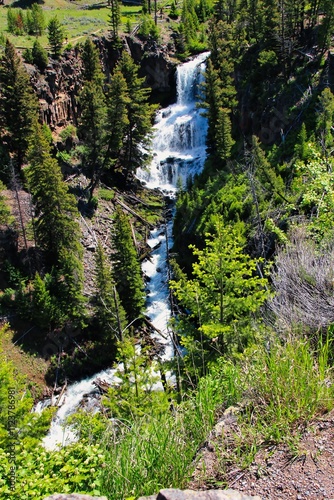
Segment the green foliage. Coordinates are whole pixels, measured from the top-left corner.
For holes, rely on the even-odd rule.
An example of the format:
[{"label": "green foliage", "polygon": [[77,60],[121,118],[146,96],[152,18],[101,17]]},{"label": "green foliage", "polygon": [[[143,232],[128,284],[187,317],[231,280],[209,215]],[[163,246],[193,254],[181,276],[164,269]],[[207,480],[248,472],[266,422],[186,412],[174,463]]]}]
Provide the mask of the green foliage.
[{"label": "green foliage", "polygon": [[191,248],[197,259],[193,266],[191,280],[178,271],[178,281],[172,281],[170,285],[175,295],[187,312],[176,323],[177,332],[181,337],[181,341],[187,350],[185,361],[189,358],[189,367],[195,361],[199,366],[199,370],[205,369],[208,356],[223,355],[227,352],[232,352],[236,349],[241,350],[249,343],[254,333],[251,325],[253,316],[257,312],[268,296],[266,279],[259,277],[257,269],[259,262],[251,258],[243,252],[244,240],[235,227],[224,226],[220,217],[215,220],[215,235],[207,235],[204,250],[199,250],[193,246]]},{"label": "green foliage", "polygon": [[96,253],[96,287],[97,289],[96,296],[95,315],[103,338],[107,345],[112,346],[116,345],[116,339],[121,340],[123,336],[123,332],[126,326],[125,312],[120,301],[113,278],[111,267],[100,243],[99,244]]},{"label": "green foliage", "polygon": [[324,152],[329,151],[333,146],[334,141],[333,134],[332,126],[334,113],[334,96],[329,88],[325,88],[320,95],[318,99],[319,103],[319,109],[316,122],[316,128],[317,136],[322,147]]},{"label": "green foliage", "polygon": [[7,203],[6,202],[6,198],[2,193],[6,188],[2,181],[0,181],[0,216],[1,224],[6,225],[8,225],[13,221],[13,217],[11,215],[10,209]]},{"label": "green foliage", "polygon": [[83,77],[84,81],[95,81],[100,84],[102,83],[104,77],[102,72],[101,65],[99,57],[99,53],[97,49],[91,40],[92,39],[87,38],[84,43],[82,52],[81,57],[83,64]]},{"label": "green foliage", "polygon": [[70,318],[75,321],[81,318],[84,312],[82,291],[83,283],[83,267],[81,261],[83,251],[80,241],[80,228],[75,218],[78,214],[75,197],[68,192],[68,187],[63,180],[59,166],[56,160],[51,157],[49,145],[40,126],[36,125],[35,135],[31,142],[30,153],[30,165],[26,172],[29,187],[35,206],[35,213],[36,217],[35,228],[37,243],[46,253],[46,259],[52,271],[54,281],[53,292],[57,299],[58,308],[62,313],[63,318]]},{"label": "green foliage", "polygon": [[33,45],[32,52],[31,50],[32,54],[33,63],[38,67],[41,72],[44,72],[49,62],[48,59],[47,51],[43,48],[39,41],[36,39]]},{"label": "green foliage", "polygon": [[114,251],[112,255],[114,280],[123,306],[126,312],[129,323],[139,316],[140,316],[143,310],[145,299],[141,269],[136,250],[133,242],[131,229],[129,219],[119,208],[116,212],[114,223],[114,235],[112,240],[112,244]]},{"label": "green foliage", "polygon": [[106,97],[107,109],[106,128],[108,131],[105,140],[107,148],[104,160],[104,165],[105,169],[115,170],[120,167],[121,150],[123,146],[123,143],[127,128],[129,125],[128,110],[131,100],[128,90],[127,84],[122,72],[116,69],[113,74],[111,82],[108,87]]},{"label": "green foliage", "polygon": [[60,137],[63,143],[67,141],[67,139],[72,139],[76,137],[77,133],[76,127],[72,124],[68,124],[64,129],[63,128],[59,134]]},{"label": "green foliage", "polygon": [[293,186],[299,196],[299,207],[303,213],[307,215],[309,219],[308,227],[311,233],[319,241],[332,230],[334,213],[334,189],[333,184],[331,162],[319,153],[309,143],[308,150],[309,159],[305,162],[299,160],[295,163],[295,167],[297,174]]},{"label": "green foliage", "polygon": [[45,22],[44,13],[41,5],[37,3],[33,3],[31,8],[27,9],[25,24],[26,26],[26,30],[29,35],[41,36],[45,28]]},{"label": "green foliage", "polygon": [[29,64],[33,64],[34,63],[31,49],[28,48],[24,50],[22,54],[24,61]]},{"label": "green foliage", "polygon": [[154,22],[150,15],[145,15],[141,17],[140,22],[140,26],[138,32],[139,35],[145,39],[148,39],[150,36],[153,40],[157,41],[159,40],[160,32],[159,28]]},{"label": "green foliage", "polygon": [[149,495],[160,489],[162,485],[167,488],[181,488],[186,485],[194,466],[193,460],[194,452],[207,436],[212,427],[214,420],[214,413],[221,395],[220,388],[215,381],[208,379],[200,384],[198,392],[192,395],[180,405],[173,405],[170,412],[162,411],[159,415],[148,413],[141,419],[136,418],[132,421],[119,421],[118,425],[109,431],[109,435],[105,436],[105,441],[109,451],[106,457],[106,465],[102,478],[103,483],[102,492],[108,495],[109,500],[117,500],[131,496]]},{"label": "green foliage", "polygon": [[60,57],[62,50],[62,46],[64,39],[64,33],[63,28],[56,15],[50,19],[47,27],[48,35],[48,39],[51,51],[55,59],[57,59]]},{"label": "green foliage", "polygon": [[180,13],[177,8],[175,0],[173,0],[171,4],[169,15],[170,18],[174,20],[178,18],[180,14]]},{"label": "green foliage", "polygon": [[154,415],[159,415],[165,413],[169,407],[168,396],[164,391],[157,390],[153,387],[159,380],[158,362],[151,360],[147,352],[147,348],[139,345],[135,338],[124,335],[121,340],[117,342],[117,348],[118,352],[117,359],[119,366],[116,372],[116,376],[120,379],[120,385],[109,389],[108,394],[103,401],[104,406],[113,418],[117,418],[134,420],[147,414]]},{"label": "green foliage", "polygon": [[41,500],[59,490],[70,493],[83,491],[92,495],[100,495],[101,482],[99,478],[101,468],[104,464],[104,452],[99,445],[83,440],[77,443],[54,452],[45,451],[40,445],[33,447],[26,447],[24,443],[19,445],[16,450],[16,486],[14,491],[10,491],[10,464],[7,453],[0,449],[0,470],[4,479],[0,487],[0,494],[5,498],[10,498],[14,500]]},{"label": "green foliage", "polygon": [[122,74],[126,83],[127,89],[127,96],[129,99],[126,106],[128,122],[126,126],[123,141],[123,148],[120,160],[123,167],[127,175],[146,163],[149,157],[147,150],[151,144],[152,124],[153,116],[156,106],[148,103],[149,90],[144,87],[144,78],[139,78],[138,73],[138,68],[129,54],[125,50],[120,60],[116,67]]},{"label": "green foliage", "polygon": [[33,123],[37,116],[38,104],[37,99],[33,92],[28,75],[25,70],[11,42],[7,39],[4,53],[0,60],[0,83],[1,87],[0,104],[0,119],[3,129],[3,134],[6,138],[6,148],[8,152],[13,154],[17,165],[21,166],[24,160],[28,147],[30,137],[33,131]]},{"label": "green foliage", "polygon": [[20,9],[16,9],[8,8],[7,13],[7,28],[9,32],[14,34],[15,35],[19,35],[23,33],[24,29],[24,15],[22,10]]},{"label": "green foliage", "polygon": [[324,342],[320,341],[315,353],[309,342],[302,340],[293,340],[284,345],[274,342],[268,353],[262,348],[253,348],[248,352],[242,370],[242,380],[251,390],[250,395],[253,400],[253,409],[246,420],[244,430],[258,444],[263,439],[267,442],[291,442],[295,440],[293,433],[296,424],[301,421],[306,424],[317,415],[327,411],[333,407],[334,400],[333,388],[326,381],[330,380],[329,354],[331,349],[331,344],[328,337]]},{"label": "green foliage", "polygon": [[110,14],[109,21],[111,29],[111,36],[113,40],[117,40],[118,38],[118,32],[121,19],[121,15],[120,4],[119,0],[109,0],[110,8]]},{"label": "green foliage", "polygon": [[100,179],[104,153],[103,146],[105,139],[106,108],[105,99],[100,82],[96,80],[86,82],[79,95],[79,100],[81,107],[81,114],[78,126],[78,134],[79,138],[83,139],[85,143],[85,150],[83,159],[88,176],[92,179],[92,184],[90,194],[92,197],[94,189]]}]

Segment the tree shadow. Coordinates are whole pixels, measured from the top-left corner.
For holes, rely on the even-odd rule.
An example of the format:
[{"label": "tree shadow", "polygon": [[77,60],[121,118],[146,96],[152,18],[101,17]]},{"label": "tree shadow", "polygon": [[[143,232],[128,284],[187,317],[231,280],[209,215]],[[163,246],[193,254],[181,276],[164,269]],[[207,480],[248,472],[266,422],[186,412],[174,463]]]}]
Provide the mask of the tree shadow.
[{"label": "tree shadow", "polygon": [[85,6],[85,10],[99,10],[108,7],[107,2],[101,2],[101,3]]},{"label": "tree shadow", "polygon": [[46,3],[43,1],[45,0],[15,0],[9,7],[16,8],[27,9],[31,7],[33,3],[42,4]]}]

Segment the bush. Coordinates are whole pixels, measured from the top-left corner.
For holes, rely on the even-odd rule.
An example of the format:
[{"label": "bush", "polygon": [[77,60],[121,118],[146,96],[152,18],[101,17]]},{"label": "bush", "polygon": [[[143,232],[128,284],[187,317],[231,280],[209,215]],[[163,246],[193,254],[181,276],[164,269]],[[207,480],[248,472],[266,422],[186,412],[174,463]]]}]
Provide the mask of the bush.
[{"label": "bush", "polygon": [[22,55],[25,62],[29,64],[34,64],[34,58],[33,60],[32,50],[28,48],[27,48],[23,51]]},{"label": "bush", "polygon": [[143,15],[140,21],[140,27],[138,33],[141,36],[146,39],[150,37],[154,38],[153,39],[153,40],[158,41],[160,35],[160,31],[158,27],[155,24],[153,20],[150,16],[146,15]]},{"label": "bush", "polygon": [[70,124],[64,128],[59,134],[60,138],[61,138],[62,142],[66,142],[69,138],[73,139],[74,138],[77,136],[77,132],[76,127],[72,124]]}]

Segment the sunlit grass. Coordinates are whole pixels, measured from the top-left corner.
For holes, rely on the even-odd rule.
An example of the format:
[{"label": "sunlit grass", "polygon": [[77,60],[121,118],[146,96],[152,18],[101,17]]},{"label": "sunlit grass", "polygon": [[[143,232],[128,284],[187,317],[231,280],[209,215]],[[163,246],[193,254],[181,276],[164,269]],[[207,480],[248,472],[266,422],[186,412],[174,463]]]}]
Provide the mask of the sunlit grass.
[{"label": "sunlit grass", "polygon": [[[66,0],[50,1],[52,0],[45,0],[43,7],[46,24],[55,14],[62,24],[64,28],[66,39],[64,46],[68,43],[74,44],[93,34],[101,35],[108,32],[109,28],[109,20],[110,8],[107,7],[107,2],[100,2],[92,0],[89,2],[82,2],[82,4],[74,4]],[[7,32],[7,8],[0,8],[0,31],[18,48],[22,49],[32,47],[35,37],[27,35],[15,36]],[[137,21],[141,11],[141,7],[135,6],[121,6],[121,22],[120,31],[125,31],[128,18],[133,27]],[[38,39],[44,48],[48,46],[48,41],[46,32]],[[14,2],[8,2],[8,6]]]}]

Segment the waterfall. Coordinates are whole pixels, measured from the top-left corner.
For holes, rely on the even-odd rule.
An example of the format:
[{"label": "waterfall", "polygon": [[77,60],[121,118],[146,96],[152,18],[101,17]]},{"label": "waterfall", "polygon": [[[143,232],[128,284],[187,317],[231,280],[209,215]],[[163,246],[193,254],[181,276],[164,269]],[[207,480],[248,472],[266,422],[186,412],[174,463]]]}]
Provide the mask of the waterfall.
[{"label": "waterfall", "polygon": [[[150,188],[158,188],[173,195],[176,191],[176,186],[179,179],[184,183],[188,177],[200,172],[205,161],[205,142],[207,130],[207,123],[197,106],[197,98],[205,67],[205,61],[209,54],[208,52],[199,55],[190,61],[177,67],[177,102],[158,112],[154,131],[153,146],[154,156],[149,170],[140,169],[137,176]],[[156,329],[153,335],[165,349],[162,360],[169,360],[174,356],[173,339],[168,327],[170,316],[167,257],[168,247],[172,247],[172,219],[167,224],[152,231],[148,240],[148,245],[155,249],[147,260],[142,265],[143,272],[147,279],[147,293],[146,314]],[[72,384],[67,388],[62,405],[57,412],[51,424],[49,434],[42,440],[46,449],[56,449],[76,440],[76,436],[70,426],[65,427],[66,418],[77,410],[85,398],[85,407],[93,408],[97,401],[94,396],[97,392],[93,382],[98,378],[110,383],[120,382],[115,373],[117,369],[108,369],[82,381]],[[37,404],[35,411],[40,411],[51,402],[47,401]],[[167,378],[173,379],[172,374],[166,373]],[[156,388],[162,390],[162,385],[158,384]]]},{"label": "waterfall", "polygon": [[136,175],[150,188],[159,188],[167,192],[175,192],[178,180],[184,184],[187,178],[201,171],[204,163],[206,152],[205,144],[207,131],[207,121],[203,114],[203,110],[197,107],[200,85],[204,78],[203,73],[209,52],[205,52],[188,62],[178,66],[176,75],[177,87],[177,102],[158,112],[154,129],[153,148],[154,153],[153,160],[148,170],[140,169]]}]

